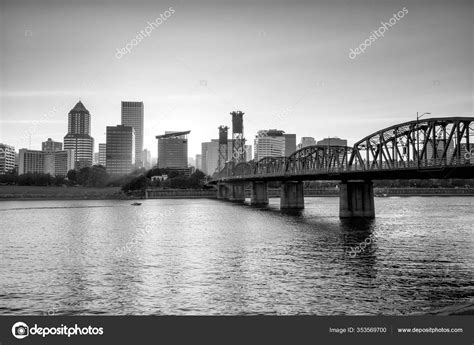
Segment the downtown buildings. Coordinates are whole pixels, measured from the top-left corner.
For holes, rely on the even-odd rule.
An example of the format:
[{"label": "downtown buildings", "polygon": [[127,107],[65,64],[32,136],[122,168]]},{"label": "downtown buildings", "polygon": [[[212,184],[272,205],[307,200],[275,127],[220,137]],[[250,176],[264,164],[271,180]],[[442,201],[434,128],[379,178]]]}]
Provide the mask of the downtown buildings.
[{"label": "downtown buildings", "polygon": [[157,168],[166,168],[176,170],[181,170],[188,173],[188,141],[187,136],[191,131],[184,131],[180,132],[172,131],[165,131],[164,135],[155,136],[158,141],[158,157]]},{"label": "downtown buildings", "polygon": [[136,168],[144,167],[143,145],[144,139],[144,102],[127,101],[121,101],[121,124],[124,126],[130,126],[134,128],[135,138],[135,144],[134,142],[135,151],[134,155],[135,157],[135,161],[134,163]]},{"label": "downtown buildings", "polygon": [[[211,139],[211,142],[205,142],[201,143],[201,154],[196,156],[196,164],[196,168],[202,170],[205,174],[210,175],[214,173],[218,170],[219,150],[219,139]],[[228,139],[227,144],[227,160],[229,161],[233,160],[234,155],[233,148],[233,139]],[[245,155],[246,162],[252,160],[252,145],[244,145]],[[199,163],[200,168],[197,167]]]},{"label": "downtown buildings", "polygon": [[258,131],[257,135],[254,141],[254,160],[257,161],[265,157],[287,157],[293,153],[296,149],[296,134],[285,134],[283,130],[270,129],[268,130],[262,130]]},{"label": "downtown buildings", "polygon": [[99,148],[97,160],[97,164],[106,167],[106,143],[99,143]]},{"label": "downtown buildings", "polygon": [[316,141],[314,137],[302,137],[300,142],[297,146],[297,149],[299,149],[310,146],[316,145]]},{"label": "downtown buildings", "polygon": [[23,148],[19,150],[18,169],[19,174],[31,173],[48,174],[52,176],[67,176],[68,171],[74,169],[75,165],[75,153],[73,149],[62,150],[62,142],[56,142],[49,138],[48,140],[42,143],[42,150],[32,150]]},{"label": "downtown buildings", "polygon": [[15,148],[12,146],[1,143],[0,144],[0,174],[5,174],[12,171],[15,167],[15,159],[16,157],[15,152]]},{"label": "downtown buildings", "polygon": [[135,154],[136,153],[135,146],[135,134],[133,126],[116,125],[118,126],[106,126],[106,143],[105,147],[106,153],[106,160],[105,165],[107,173],[114,175],[124,175],[129,173],[132,171],[136,161]]},{"label": "downtown buildings", "polygon": [[64,139],[64,150],[74,150],[74,169],[79,170],[82,168],[91,166],[93,162],[93,157],[94,139],[90,136],[91,130],[91,117],[89,112],[82,103],[80,100],[69,113],[68,116],[68,132]]}]

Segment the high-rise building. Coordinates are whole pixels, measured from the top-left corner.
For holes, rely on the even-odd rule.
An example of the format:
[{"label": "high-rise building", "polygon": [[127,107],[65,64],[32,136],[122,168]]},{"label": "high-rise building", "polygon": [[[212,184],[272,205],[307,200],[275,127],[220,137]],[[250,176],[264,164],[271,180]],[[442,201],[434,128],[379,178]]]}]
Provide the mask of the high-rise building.
[{"label": "high-rise building", "polygon": [[89,112],[82,103],[80,100],[68,114],[68,132],[64,139],[64,150],[74,150],[75,158],[74,156],[75,165],[75,169],[80,170],[81,168],[91,166],[93,161],[93,155],[94,139],[90,136],[91,124],[91,117]]},{"label": "high-rise building", "polygon": [[337,137],[327,137],[329,138],[325,138],[319,141],[317,141],[317,145],[324,146],[347,146],[347,140],[345,139],[341,139]]},{"label": "high-rise building", "polygon": [[97,164],[106,167],[106,143],[99,143],[98,161]]},{"label": "high-rise building", "polygon": [[316,145],[316,141],[315,141],[314,137],[302,137],[300,142],[297,147],[297,149],[299,149],[310,146]]},{"label": "high-rise building", "polygon": [[188,141],[187,136],[191,131],[175,132],[177,131],[166,131],[164,135],[155,136],[158,141],[158,168],[166,168],[187,169],[188,163]]},{"label": "high-rise building", "polygon": [[289,156],[296,151],[296,134],[284,134],[285,142],[285,156],[287,157]]},{"label": "high-rise building", "polygon": [[16,154],[15,153],[15,148],[12,146],[0,143],[0,174],[4,174],[12,171],[15,167]]},{"label": "high-rise building", "polygon": [[[206,175],[211,175],[218,170],[219,160],[219,148],[220,146],[219,139],[211,139],[211,142],[205,142],[201,144],[201,153],[200,157],[201,163],[201,169]],[[233,139],[228,139],[228,143],[227,146],[228,152],[227,156],[229,161],[235,160],[237,155],[241,156],[238,151],[234,151],[233,144]],[[249,161],[252,160],[252,145],[244,145],[245,161]]]},{"label": "high-rise building", "polygon": [[285,147],[287,138],[284,135],[284,131],[273,129],[268,130],[262,130],[258,131],[257,135],[254,141],[254,156],[255,162],[265,157],[284,157],[286,153]]},{"label": "high-rise building", "polygon": [[200,154],[196,154],[195,159],[195,166],[197,170],[201,170],[202,172],[202,155]]},{"label": "high-rise building", "polygon": [[142,157],[143,146],[144,136],[144,102],[121,101],[121,124],[125,126],[130,126],[134,128],[135,138],[135,164],[137,168],[143,167],[144,163]]},{"label": "high-rise building", "polygon": [[144,149],[142,152],[142,157],[143,167],[146,169],[151,169],[152,166],[151,153],[148,149]]},{"label": "high-rise building", "polygon": [[61,151],[62,149],[62,145],[64,145],[60,142],[56,142],[54,141],[50,138],[48,138],[48,140],[44,142],[42,142],[42,151]]},{"label": "high-rise building", "polygon": [[67,171],[74,169],[75,163],[75,157],[74,150],[48,151],[44,151],[24,149],[20,149],[19,154],[19,174],[32,173],[50,174],[52,176],[67,176]]},{"label": "high-rise building", "polygon": [[135,163],[135,141],[134,128],[130,126],[119,125],[115,126],[106,126],[106,171],[112,175],[124,175],[131,172]]}]

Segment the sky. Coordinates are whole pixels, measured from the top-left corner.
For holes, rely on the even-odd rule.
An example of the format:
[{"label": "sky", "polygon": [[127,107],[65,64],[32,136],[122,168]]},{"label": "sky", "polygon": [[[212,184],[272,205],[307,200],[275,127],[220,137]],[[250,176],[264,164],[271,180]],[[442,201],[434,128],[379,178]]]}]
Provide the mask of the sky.
[{"label": "sky", "polygon": [[[172,130],[189,130],[189,157],[200,153],[201,143],[218,137],[218,125],[231,125],[231,110],[244,111],[244,134],[250,145],[258,130],[274,128],[301,136],[312,136],[318,140],[329,136],[347,139],[350,145],[377,130],[416,118],[416,113],[431,112],[430,117],[473,116],[473,1],[388,1],[384,0],[310,1],[204,1],[198,0],[120,1],[0,0],[0,142],[38,150],[48,137],[61,142],[67,131],[67,114],[80,99],[90,112],[96,152],[99,143],[105,142],[106,127],[120,124],[120,101],[143,101],[145,109],[144,147],[157,156],[156,135]],[[369,40],[370,34],[404,8],[406,13],[391,26],[386,25],[385,35]],[[140,41],[130,45],[131,40],[161,15],[163,19]],[[350,56],[350,52],[366,40],[371,41],[364,51]],[[129,52],[119,53],[128,44]]]}]

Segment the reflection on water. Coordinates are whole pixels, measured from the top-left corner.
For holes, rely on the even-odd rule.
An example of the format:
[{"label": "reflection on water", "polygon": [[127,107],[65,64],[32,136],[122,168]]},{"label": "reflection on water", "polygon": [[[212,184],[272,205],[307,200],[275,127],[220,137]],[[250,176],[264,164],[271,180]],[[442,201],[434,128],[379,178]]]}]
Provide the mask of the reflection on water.
[{"label": "reflection on water", "polygon": [[[306,198],[306,210],[292,214],[279,212],[278,199],[272,199],[268,208],[256,208],[212,200],[145,200],[141,207],[130,206],[128,201],[115,200],[103,201],[12,201],[0,203],[0,314],[7,314],[153,314],[403,314],[421,312],[455,303],[461,303],[473,298],[473,199],[468,197],[413,197],[409,198],[376,198],[377,217],[373,220],[339,220],[338,215],[338,198]],[[353,258],[348,253],[357,246],[362,248]]]}]

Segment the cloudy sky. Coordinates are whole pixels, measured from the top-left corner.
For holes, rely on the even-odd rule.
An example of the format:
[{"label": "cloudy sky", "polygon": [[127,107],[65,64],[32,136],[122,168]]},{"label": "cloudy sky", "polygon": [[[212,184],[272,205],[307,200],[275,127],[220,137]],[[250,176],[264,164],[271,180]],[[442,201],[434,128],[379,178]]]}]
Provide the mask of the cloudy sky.
[{"label": "cloudy sky", "polygon": [[[0,33],[0,141],[20,148],[29,146],[29,131],[31,135],[31,149],[37,149],[49,137],[61,142],[67,130],[67,114],[80,98],[92,115],[92,133],[96,146],[105,140],[105,126],[120,124],[120,100],[135,100],[145,102],[145,146],[156,156],[156,135],[168,130],[191,130],[189,156],[200,153],[200,143],[217,137],[217,127],[222,124],[230,125],[230,110],[245,111],[245,136],[253,143],[253,138],[259,129],[278,128],[302,136],[324,137],[336,136],[348,139],[350,144],[375,131],[396,123],[415,119],[417,112],[431,112],[433,117],[452,116],[473,116],[473,10],[471,1],[370,1],[366,0],[328,1],[203,1],[199,0],[121,1],[1,0]],[[353,60],[349,57],[350,49],[356,48],[403,7],[408,12]],[[174,12],[122,57],[117,52],[172,6]]]}]

